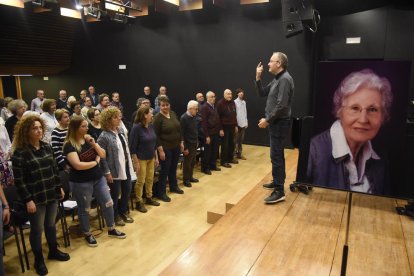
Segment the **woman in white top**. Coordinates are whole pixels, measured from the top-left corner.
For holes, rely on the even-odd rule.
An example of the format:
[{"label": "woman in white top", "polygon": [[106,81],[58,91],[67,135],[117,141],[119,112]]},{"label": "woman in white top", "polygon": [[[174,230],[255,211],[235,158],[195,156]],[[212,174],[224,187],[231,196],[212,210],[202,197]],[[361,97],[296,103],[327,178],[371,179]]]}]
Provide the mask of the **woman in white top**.
[{"label": "woman in white top", "polygon": [[43,101],[42,108],[43,112],[40,116],[45,122],[46,128],[44,131],[44,136],[42,140],[47,143],[51,143],[51,135],[53,130],[57,127],[58,123],[55,117],[56,105],[56,100],[52,99],[46,99]]}]

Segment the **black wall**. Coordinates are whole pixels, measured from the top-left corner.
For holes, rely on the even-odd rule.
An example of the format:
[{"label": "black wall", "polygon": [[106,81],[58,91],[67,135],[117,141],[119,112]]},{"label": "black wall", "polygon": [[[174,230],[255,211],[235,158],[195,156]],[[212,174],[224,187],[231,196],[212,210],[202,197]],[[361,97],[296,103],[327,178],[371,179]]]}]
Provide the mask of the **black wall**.
[{"label": "black wall", "polygon": [[[289,56],[289,70],[296,81],[296,92],[293,109],[295,117],[309,113],[310,91],[310,83],[312,68],[312,36],[308,34],[285,39],[282,29],[280,6],[277,0],[275,4],[248,6],[232,5],[227,9],[211,9],[195,12],[182,12],[167,16],[157,15],[148,16],[131,25],[123,25],[110,22],[101,22],[79,27],[71,69],[58,76],[49,76],[49,81],[44,81],[39,77],[25,78],[22,82],[23,96],[28,100],[34,97],[37,88],[44,88],[48,97],[56,97],[60,88],[66,88],[70,94],[78,95],[80,90],[91,84],[95,85],[99,93],[117,91],[121,92],[121,100],[127,108],[127,116],[133,112],[136,100],[142,93],[144,85],[149,85],[156,95],[161,84],[166,85],[172,104],[172,108],[179,114],[184,112],[188,101],[195,98],[195,93],[200,90],[204,92],[213,90],[220,99],[226,87],[233,90],[242,86],[246,92],[249,121],[250,126],[246,134],[246,142],[257,144],[268,144],[267,131],[257,128],[257,122],[264,114],[265,99],[258,98],[253,89],[256,66],[260,60],[266,65],[273,51],[283,51]],[[127,70],[118,70],[118,64],[127,64]],[[271,74],[265,74],[265,83],[271,79]]]},{"label": "black wall", "polygon": [[[258,99],[253,90],[253,82],[256,66],[260,60],[266,65],[273,50],[287,52],[289,59],[289,70],[294,78],[296,87],[293,110],[293,115],[298,117],[311,114],[313,103],[312,91],[315,86],[312,81],[316,75],[315,64],[320,60],[359,59],[414,60],[414,32],[412,28],[414,24],[414,12],[411,6],[403,5],[393,5],[351,14],[328,15],[329,8],[324,6],[321,23],[316,34],[306,31],[302,34],[287,39],[283,34],[281,20],[281,9],[279,1],[273,1],[268,4],[243,6],[236,5],[234,1],[229,1],[233,4],[226,9],[204,9],[203,11],[179,12],[167,16],[153,13],[130,25],[125,25],[108,22],[83,24],[79,23],[72,62],[71,69],[59,75],[49,77],[49,82],[35,77],[22,79],[23,97],[28,100],[34,97],[36,88],[45,88],[48,97],[56,97],[59,89],[66,88],[70,94],[78,95],[80,90],[91,84],[95,85],[99,93],[117,90],[121,93],[121,100],[126,106],[127,116],[134,110],[136,99],[140,96],[145,85],[151,86],[153,93],[157,94],[160,85],[166,85],[175,111],[180,114],[185,111],[186,103],[193,98],[196,91],[215,91],[220,99],[225,88],[235,89],[242,86],[245,90],[248,104],[249,128],[246,134],[246,142],[256,144],[268,144],[267,132],[257,128],[257,120],[263,116],[265,99]],[[345,39],[349,36],[361,36],[362,43],[358,45],[345,45]],[[414,99],[414,68],[411,72],[410,97]],[[118,70],[118,64],[127,64],[127,70]],[[265,82],[272,78],[266,73]]]}]

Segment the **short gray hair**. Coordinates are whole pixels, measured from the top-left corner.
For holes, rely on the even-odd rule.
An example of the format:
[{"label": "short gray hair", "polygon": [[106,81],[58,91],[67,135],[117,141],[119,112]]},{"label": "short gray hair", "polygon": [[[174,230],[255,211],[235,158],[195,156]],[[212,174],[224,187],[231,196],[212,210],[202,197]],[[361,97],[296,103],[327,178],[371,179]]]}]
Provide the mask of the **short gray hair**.
[{"label": "short gray hair", "polygon": [[273,54],[277,55],[280,60],[281,64],[283,68],[283,69],[287,69],[288,65],[288,58],[286,54],[282,52],[274,52]]},{"label": "short gray hair", "polygon": [[206,97],[211,97],[209,96],[215,95],[215,93],[211,91],[209,91],[206,93]]},{"label": "short gray hair", "polygon": [[187,105],[187,110],[188,110],[193,107],[198,107],[198,102],[194,100],[190,100]]},{"label": "short gray hair", "polygon": [[384,121],[388,120],[390,116],[390,112],[393,99],[393,95],[391,91],[391,85],[387,78],[381,78],[370,69],[365,69],[363,70],[350,73],[345,79],[344,79],[336,90],[333,99],[333,115],[338,117],[338,113],[342,107],[344,99],[353,94],[362,87],[377,90],[381,94],[382,98],[382,109],[384,116]]}]

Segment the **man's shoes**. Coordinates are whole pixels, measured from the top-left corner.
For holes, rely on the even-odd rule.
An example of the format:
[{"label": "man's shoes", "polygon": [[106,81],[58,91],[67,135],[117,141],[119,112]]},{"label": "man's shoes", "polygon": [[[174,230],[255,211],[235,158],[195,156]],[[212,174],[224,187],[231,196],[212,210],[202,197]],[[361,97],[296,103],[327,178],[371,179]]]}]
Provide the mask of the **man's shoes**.
[{"label": "man's shoes", "polygon": [[189,180],[185,180],[183,184],[184,186],[188,187],[192,187],[192,185]]},{"label": "man's shoes", "polygon": [[233,164],[238,164],[239,163],[237,159],[234,158],[229,162]]},{"label": "man's shoes", "polygon": [[246,160],[246,157],[242,155],[240,155],[236,157],[238,158],[236,159]]},{"label": "man's shoes", "polygon": [[126,238],[126,234],[115,229],[111,229],[113,230],[108,230],[108,236],[111,237],[120,239],[124,239]]},{"label": "man's shoes", "polygon": [[274,190],[275,186],[272,182],[270,183],[263,184],[263,188],[266,189],[270,190]]},{"label": "man's shoes", "polygon": [[144,205],[143,203],[139,202],[137,202],[135,208],[137,210],[140,212],[145,213],[147,212],[147,210]]},{"label": "man's shoes", "polygon": [[123,214],[121,212],[119,215],[124,222],[127,223],[133,223],[134,221],[134,219],[127,214]]},{"label": "man's shoes", "polygon": [[119,217],[121,216],[117,216],[115,219],[115,225],[118,226],[125,226],[125,222]]},{"label": "man's shoes", "polygon": [[222,167],[231,168],[232,166],[228,163],[222,163],[221,165]]},{"label": "man's shoes", "polygon": [[210,170],[214,171],[221,171],[221,168],[215,167]]},{"label": "man's shoes", "polygon": [[171,202],[171,198],[169,197],[165,194],[162,195],[157,197],[159,198],[159,199],[165,202]]},{"label": "man's shoes", "polygon": [[178,187],[172,189],[170,189],[170,192],[178,194],[184,194],[184,191],[182,190]]},{"label": "man's shoes", "polygon": [[267,204],[271,204],[286,200],[285,199],[285,195],[284,192],[277,190],[276,190],[272,192],[270,196],[264,199],[264,202]]},{"label": "man's shoes", "polygon": [[195,178],[190,178],[190,182],[197,183],[199,182],[199,180]]},{"label": "man's shoes", "polygon": [[208,169],[202,169],[201,171],[206,174],[209,175],[211,175],[212,174],[210,170]]},{"label": "man's shoes", "polygon": [[151,198],[146,198],[145,204],[146,203],[148,205],[156,206],[160,206],[160,203],[156,201]]},{"label": "man's shoes", "polygon": [[85,236],[85,239],[88,245],[88,246],[92,247],[96,247],[98,246],[97,242],[95,238],[91,233],[89,236]]},{"label": "man's shoes", "polygon": [[70,258],[69,254],[63,252],[58,249],[56,244],[56,246],[54,247],[49,249],[48,258],[49,259],[51,259],[61,261],[68,261]]}]

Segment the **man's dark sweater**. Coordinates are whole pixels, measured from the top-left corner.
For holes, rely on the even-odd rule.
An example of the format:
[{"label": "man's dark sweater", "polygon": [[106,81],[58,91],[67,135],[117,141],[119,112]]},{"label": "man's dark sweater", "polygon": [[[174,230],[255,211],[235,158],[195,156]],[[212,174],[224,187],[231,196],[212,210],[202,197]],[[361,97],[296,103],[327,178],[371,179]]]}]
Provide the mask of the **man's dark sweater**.
[{"label": "man's dark sweater", "polygon": [[222,128],[219,115],[212,105],[210,105],[207,101],[202,107],[202,122],[201,120],[203,132],[205,135],[205,137],[209,137],[211,135],[217,134]]},{"label": "man's dark sweater", "polygon": [[187,149],[190,144],[197,144],[198,139],[198,135],[197,122],[196,117],[190,116],[187,112],[182,115],[180,119],[181,131],[182,140],[184,141],[184,148]]},{"label": "man's dark sweater", "polygon": [[217,106],[217,111],[220,117],[221,124],[224,126],[236,126],[237,124],[237,119],[236,108],[235,104],[233,100],[228,101],[223,98],[218,101]]}]

